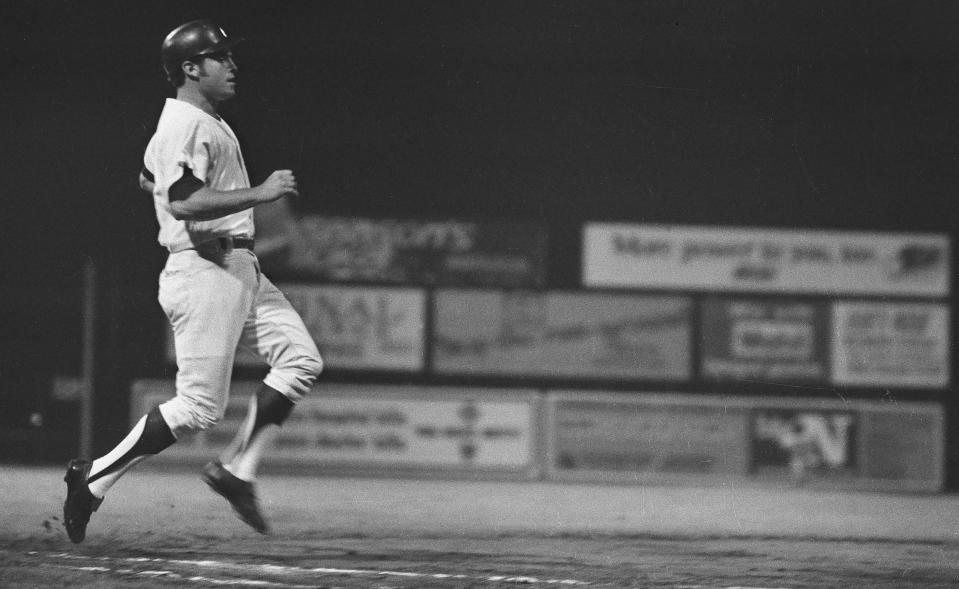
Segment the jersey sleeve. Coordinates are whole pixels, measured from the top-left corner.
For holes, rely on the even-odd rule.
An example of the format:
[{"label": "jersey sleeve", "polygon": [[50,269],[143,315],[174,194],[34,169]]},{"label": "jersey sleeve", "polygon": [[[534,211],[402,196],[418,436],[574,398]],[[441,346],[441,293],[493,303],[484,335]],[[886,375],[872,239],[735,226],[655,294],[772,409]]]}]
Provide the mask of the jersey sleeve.
[{"label": "jersey sleeve", "polygon": [[174,161],[179,170],[176,178],[172,178],[173,183],[181,177],[184,170],[189,169],[198,180],[208,185],[209,173],[213,165],[214,156],[212,149],[213,144],[209,129],[198,121],[193,121],[185,130],[174,151]]}]

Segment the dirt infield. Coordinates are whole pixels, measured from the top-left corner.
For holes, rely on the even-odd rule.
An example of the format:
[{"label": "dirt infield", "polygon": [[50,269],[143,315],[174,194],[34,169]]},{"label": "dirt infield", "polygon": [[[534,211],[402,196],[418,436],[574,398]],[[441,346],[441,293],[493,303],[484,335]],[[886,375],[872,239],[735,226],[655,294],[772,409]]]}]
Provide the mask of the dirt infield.
[{"label": "dirt infield", "polygon": [[59,469],[3,467],[0,492],[0,587],[212,587],[233,586],[290,587],[475,587],[544,586],[715,588],[724,587],[959,587],[959,498],[950,496],[831,493],[799,489],[637,487],[514,482],[429,481],[268,476],[259,487],[274,530],[269,536],[258,536],[235,519],[222,499],[208,492],[195,473],[165,473],[141,467],[118,484],[92,519],[85,543],[76,546],[67,540],[59,518],[64,486]]}]

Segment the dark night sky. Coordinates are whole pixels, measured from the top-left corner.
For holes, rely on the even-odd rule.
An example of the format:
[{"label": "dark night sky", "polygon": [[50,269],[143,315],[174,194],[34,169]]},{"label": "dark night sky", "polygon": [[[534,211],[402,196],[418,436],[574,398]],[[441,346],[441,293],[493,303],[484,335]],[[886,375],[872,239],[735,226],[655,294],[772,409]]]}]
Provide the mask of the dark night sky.
[{"label": "dark night sky", "polygon": [[183,20],[210,15],[250,41],[238,50],[242,81],[239,98],[225,109],[241,136],[256,180],[277,167],[294,167],[304,189],[297,207],[337,212],[406,216],[503,216],[564,221],[607,219],[740,225],[946,228],[942,211],[954,194],[956,66],[959,9],[949,2],[690,2],[672,0],[640,2],[4,2],[4,102],[4,151],[16,236],[56,232],[85,244],[93,227],[109,230],[111,244],[152,232],[152,212],[133,184],[143,150],[167,90],[158,68],[158,46],[165,32]]}]

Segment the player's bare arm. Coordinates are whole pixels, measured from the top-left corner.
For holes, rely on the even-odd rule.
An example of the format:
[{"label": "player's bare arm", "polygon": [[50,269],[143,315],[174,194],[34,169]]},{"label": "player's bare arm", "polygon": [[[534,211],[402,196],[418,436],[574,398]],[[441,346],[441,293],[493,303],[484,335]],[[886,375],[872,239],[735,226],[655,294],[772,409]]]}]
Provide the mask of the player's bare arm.
[{"label": "player's bare arm", "polygon": [[178,220],[208,220],[223,217],[265,203],[274,201],[288,195],[298,195],[295,177],[291,170],[279,170],[272,173],[262,184],[250,188],[225,191],[219,191],[200,185],[182,191],[174,190],[171,186],[170,207],[172,216]]}]

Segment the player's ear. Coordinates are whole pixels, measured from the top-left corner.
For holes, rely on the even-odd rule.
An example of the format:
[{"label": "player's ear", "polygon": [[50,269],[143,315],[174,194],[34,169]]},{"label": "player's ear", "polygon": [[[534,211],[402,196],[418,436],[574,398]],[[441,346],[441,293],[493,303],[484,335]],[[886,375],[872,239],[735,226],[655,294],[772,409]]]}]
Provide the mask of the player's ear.
[{"label": "player's ear", "polygon": [[199,80],[201,71],[201,67],[198,62],[193,61],[184,61],[180,64],[185,77],[194,80]]}]

